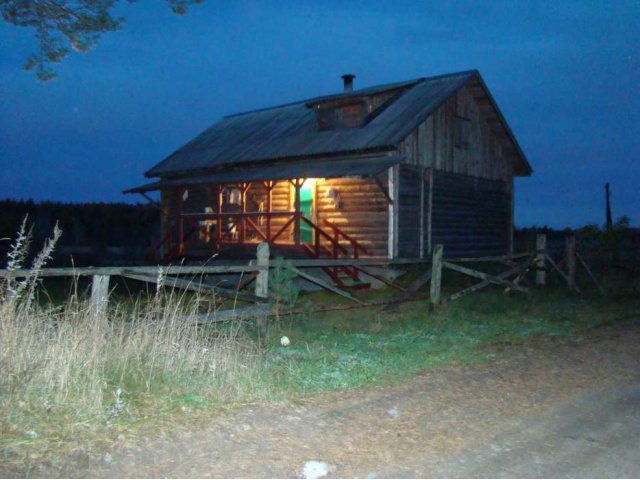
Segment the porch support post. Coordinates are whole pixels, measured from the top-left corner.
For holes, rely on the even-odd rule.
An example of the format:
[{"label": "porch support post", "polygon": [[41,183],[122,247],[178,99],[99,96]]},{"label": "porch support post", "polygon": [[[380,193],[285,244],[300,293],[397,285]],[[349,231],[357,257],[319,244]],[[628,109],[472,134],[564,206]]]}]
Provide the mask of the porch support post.
[{"label": "porch support post", "polygon": [[184,194],[187,188],[179,188],[178,191],[178,235],[179,253],[182,254],[184,253],[184,221],[183,217],[184,209]]},{"label": "porch support post", "polygon": [[420,202],[419,235],[420,235],[419,242],[419,258],[424,258],[424,243],[425,211],[425,205],[424,170],[421,166],[420,171]]},{"label": "porch support post", "polygon": [[398,205],[398,199],[399,167],[396,165],[388,168],[388,191],[391,201],[388,206],[388,258],[392,259],[396,257],[398,252],[398,214],[399,210]]},{"label": "porch support post", "polygon": [[241,206],[240,229],[240,240],[243,245],[246,241],[246,223],[245,219],[246,213],[246,193],[248,188],[246,183],[242,183],[239,185],[241,194]]},{"label": "porch support post", "polygon": [[272,200],[272,191],[275,186],[276,181],[265,181],[264,184],[267,193],[266,212],[266,233],[267,241],[270,245],[271,241],[271,222]]},{"label": "porch support post", "polygon": [[295,191],[294,195],[294,209],[295,213],[294,232],[294,242],[296,246],[299,246],[301,242],[301,234],[300,230],[301,214],[301,206],[300,193],[301,187],[305,179],[295,179],[294,183],[293,183]]},{"label": "porch support post", "polygon": [[222,211],[222,197],[223,185],[216,185],[216,193],[217,197],[216,202],[216,211],[217,215],[216,224],[216,233],[218,248],[219,250],[222,239],[222,219],[221,215]]}]

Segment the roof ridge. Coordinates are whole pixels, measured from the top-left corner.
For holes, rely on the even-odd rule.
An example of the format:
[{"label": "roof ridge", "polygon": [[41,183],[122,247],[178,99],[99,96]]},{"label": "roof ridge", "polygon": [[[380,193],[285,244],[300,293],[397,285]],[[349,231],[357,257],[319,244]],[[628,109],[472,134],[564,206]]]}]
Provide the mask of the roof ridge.
[{"label": "roof ridge", "polygon": [[[475,73],[479,73],[477,69],[468,70],[433,76],[425,77],[419,77],[415,79],[409,80],[369,86],[348,93],[345,95],[356,95],[360,92],[364,92],[368,90],[381,89],[388,87],[388,89],[399,88],[404,85],[416,84],[428,81],[437,80],[445,78]],[[335,97],[339,97],[346,94],[344,92],[340,93],[319,96],[269,107],[265,107],[248,111],[225,115],[222,119],[227,119],[241,116],[251,114],[282,108],[298,105],[300,104],[305,105],[307,103]]]}]

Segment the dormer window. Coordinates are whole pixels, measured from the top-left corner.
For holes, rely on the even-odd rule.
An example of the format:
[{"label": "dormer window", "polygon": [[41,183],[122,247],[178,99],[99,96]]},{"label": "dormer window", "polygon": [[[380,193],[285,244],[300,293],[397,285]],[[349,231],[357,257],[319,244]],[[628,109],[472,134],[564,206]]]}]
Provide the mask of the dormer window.
[{"label": "dormer window", "polygon": [[363,100],[342,105],[328,104],[316,106],[318,131],[349,128],[358,128],[363,125],[367,114],[366,102]]},{"label": "dormer window", "polygon": [[384,110],[414,84],[408,83],[400,85],[393,85],[386,89],[353,91],[353,81],[354,75],[348,74],[343,76],[344,84],[344,93],[320,98],[306,103],[306,107],[315,109],[318,130],[321,131],[360,128],[365,126]]}]

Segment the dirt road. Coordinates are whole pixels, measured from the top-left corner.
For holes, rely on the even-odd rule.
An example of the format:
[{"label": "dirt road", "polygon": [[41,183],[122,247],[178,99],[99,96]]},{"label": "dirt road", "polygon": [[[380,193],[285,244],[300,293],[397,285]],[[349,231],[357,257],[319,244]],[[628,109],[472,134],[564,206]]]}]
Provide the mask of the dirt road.
[{"label": "dirt road", "polygon": [[490,360],[480,365],[440,369],[423,374],[400,386],[321,395],[287,404],[242,408],[234,413],[161,439],[152,439],[116,446],[92,464],[69,466],[64,471],[47,473],[66,476],[169,477],[298,477],[305,462],[314,459],[332,465],[329,477],[636,477],[640,476],[640,320],[627,320],[616,325],[594,329],[577,341],[559,338],[534,339],[515,345],[498,344],[482,347]]}]

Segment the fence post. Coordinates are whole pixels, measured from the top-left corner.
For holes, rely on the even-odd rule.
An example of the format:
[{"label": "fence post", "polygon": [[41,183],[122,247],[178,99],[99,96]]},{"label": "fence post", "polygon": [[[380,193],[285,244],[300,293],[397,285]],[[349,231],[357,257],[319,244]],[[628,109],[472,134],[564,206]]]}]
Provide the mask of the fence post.
[{"label": "fence post", "polygon": [[536,237],[536,285],[541,286],[546,286],[546,262],[545,258],[546,254],[546,241],[547,239],[545,234],[537,234]]},{"label": "fence post", "polygon": [[[262,242],[257,246],[256,266],[267,267],[262,270],[259,270],[255,283],[255,296],[262,298],[268,298],[268,286],[269,268],[268,270],[270,253],[269,244],[266,242]],[[262,334],[266,334],[266,316],[259,315],[257,318],[257,327]]]},{"label": "fence post", "polygon": [[576,270],[576,239],[575,235],[571,234],[565,238],[565,242],[567,262],[567,286],[569,290],[574,290],[576,286],[575,280]]},{"label": "fence post", "polygon": [[90,301],[92,310],[96,316],[100,316],[105,312],[108,300],[110,275],[93,275],[92,280],[91,298]]},{"label": "fence post", "polygon": [[439,244],[433,248],[432,263],[432,272],[430,290],[431,303],[434,305],[438,305],[441,300],[441,279],[443,260],[443,245]]},{"label": "fence post", "polygon": [[[266,298],[268,297],[268,279],[269,273],[268,268],[260,270],[256,278],[255,289],[255,294],[257,297]],[[269,255],[270,257],[269,244],[266,242],[261,242],[257,248],[257,258],[256,262],[257,266],[265,267],[269,266]]]}]

